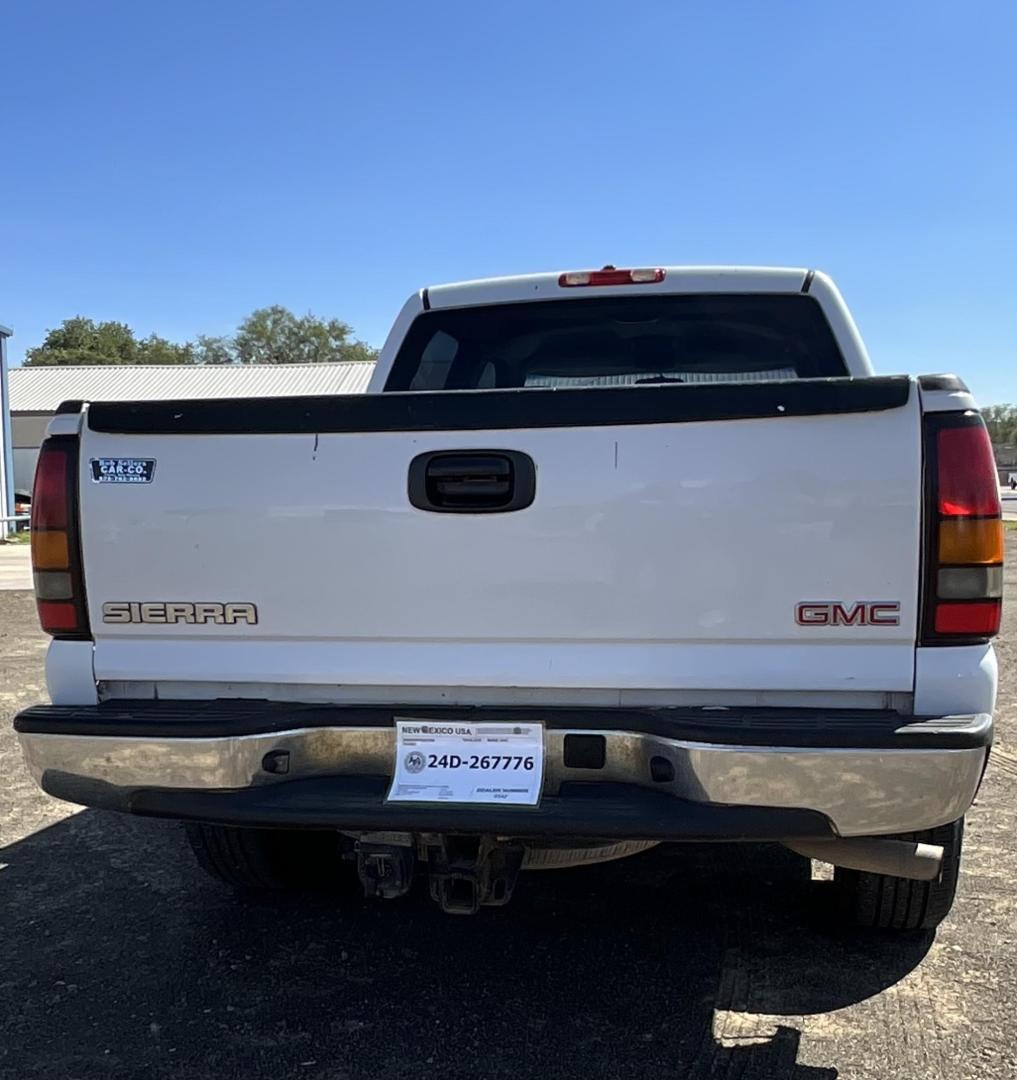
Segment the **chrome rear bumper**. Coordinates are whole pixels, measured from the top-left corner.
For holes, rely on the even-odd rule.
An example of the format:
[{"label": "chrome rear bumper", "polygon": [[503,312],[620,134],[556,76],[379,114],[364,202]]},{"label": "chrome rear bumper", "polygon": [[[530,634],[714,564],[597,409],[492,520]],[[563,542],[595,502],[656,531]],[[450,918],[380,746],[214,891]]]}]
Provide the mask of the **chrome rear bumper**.
[{"label": "chrome rear bumper", "polygon": [[[543,802],[582,790],[586,798],[596,785],[610,786],[613,798],[626,791],[646,793],[659,808],[662,795],[699,810],[709,807],[814,812],[827,820],[831,833],[846,837],[891,834],[933,827],[960,818],[972,804],[983,772],[992,732],[991,717],[980,715],[899,722],[891,737],[874,740],[878,745],[779,745],[771,730],[765,746],[736,741],[710,742],[676,735],[601,727],[547,727]],[[16,722],[26,762],[39,784],[53,795],[88,804],[169,816],[208,816],[217,804],[216,819],[230,821],[229,796],[239,805],[283,805],[285,791],[297,792],[300,783],[335,778],[334,789],[311,785],[327,801],[338,802],[330,819],[320,807],[308,811],[307,823],[343,825],[342,779],[390,777],[396,744],[393,727],[326,724],[233,734],[171,734],[163,722],[157,734],[114,734],[106,722],[99,733],[76,732],[73,716],[47,725],[44,708],[23,712]],[[684,837],[679,813],[673,826],[642,820],[635,814],[628,835],[617,821],[610,832],[599,833],[596,820],[589,821],[590,835]],[[585,768],[569,764],[568,740],[576,735],[603,738],[603,767]],[[414,809],[403,804],[385,804],[382,790],[375,815],[389,827],[414,828]],[[498,812],[499,829],[507,812],[521,823],[530,811],[511,809]],[[743,813],[732,818],[736,832],[753,832]],[[299,807],[286,809],[286,823],[300,824]],[[473,808],[474,827],[485,829],[483,808]],[[195,814],[187,812],[187,793],[195,797]],[[720,721],[718,734],[731,728]],[[845,742],[841,728],[834,742]]]}]

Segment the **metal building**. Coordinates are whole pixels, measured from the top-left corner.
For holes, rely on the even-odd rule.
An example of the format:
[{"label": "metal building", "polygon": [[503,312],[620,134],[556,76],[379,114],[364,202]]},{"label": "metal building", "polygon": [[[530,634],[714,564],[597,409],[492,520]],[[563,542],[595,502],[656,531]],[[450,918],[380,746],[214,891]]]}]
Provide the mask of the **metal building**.
[{"label": "metal building", "polygon": [[61,402],[73,400],[98,401],[134,401],[353,394],[365,392],[374,366],[371,362],[328,364],[192,366],[45,366],[12,369],[9,374],[11,422],[5,430],[10,433],[12,454],[4,456],[12,475],[12,489],[25,499],[30,495],[36,460],[50,420]]},{"label": "metal building", "polygon": [[12,422],[8,391],[7,355],[6,342],[13,332],[9,327],[0,324],[0,539],[6,536],[12,526],[11,518],[14,514],[14,489],[12,439]]}]

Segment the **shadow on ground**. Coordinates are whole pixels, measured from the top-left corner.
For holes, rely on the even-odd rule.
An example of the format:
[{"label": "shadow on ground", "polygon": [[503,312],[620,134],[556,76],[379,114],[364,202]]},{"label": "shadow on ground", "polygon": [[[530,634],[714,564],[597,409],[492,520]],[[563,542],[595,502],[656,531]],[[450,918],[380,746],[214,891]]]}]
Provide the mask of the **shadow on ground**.
[{"label": "shadow on ground", "polygon": [[929,937],[905,941],[833,935],[822,925],[822,886],[808,881],[808,863],[780,849],[730,845],[659,849],[616,864],[524,876],[512,905],[467,919],[443,916],[420,888],[408,899],[379,906],[356,901],[342,909],[320,895],[241,902],[194,868],[178,825],[85,811],[0,851],[0,912],[4,942],[0,972],[0,1077],[108,1078],[140,1077],[338,1080],[378,1077],[498,1078],[751,1077],[833,1080],[838,1070],[797,1064],[799,1033],[792,1023],[777,1022],[763,1039],[743,1039],[720,1018],[743,1013],[792,1016],[839,1008],[877,993],[909,972],[928,950]]}]

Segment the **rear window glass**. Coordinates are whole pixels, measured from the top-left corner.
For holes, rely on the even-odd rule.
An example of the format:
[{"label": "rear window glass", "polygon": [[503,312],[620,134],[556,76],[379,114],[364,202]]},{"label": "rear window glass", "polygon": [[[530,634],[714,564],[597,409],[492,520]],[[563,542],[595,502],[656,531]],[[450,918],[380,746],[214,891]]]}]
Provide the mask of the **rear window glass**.
[{"label": "rear window glass", "polygon": [[536,302],[429,311],[413,322],[396,358],[385,389],[391,391],[643,385],[657,383],[745,382],[846,375],[846,367],[830,328],[816,300],[804,295],[696,295],[621,297]]}]

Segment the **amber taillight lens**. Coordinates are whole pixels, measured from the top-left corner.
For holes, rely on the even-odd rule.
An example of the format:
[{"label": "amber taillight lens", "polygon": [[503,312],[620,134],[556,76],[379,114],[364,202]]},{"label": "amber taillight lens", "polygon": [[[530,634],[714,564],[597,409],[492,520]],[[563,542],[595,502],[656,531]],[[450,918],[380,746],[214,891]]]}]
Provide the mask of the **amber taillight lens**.
[{"label": "amber taillight lens", "polygon": [[42,629],[54,637],[80,639],[90,637],[81,566],[77,503],[78,441],[75,436],[53,436],[43,443],[36,468],[31,511],[31,551],[37,608]]}]

